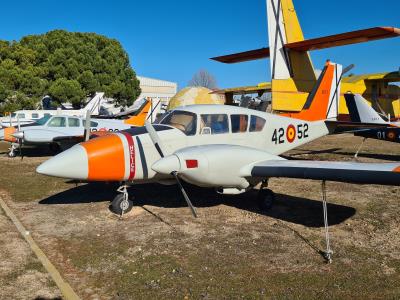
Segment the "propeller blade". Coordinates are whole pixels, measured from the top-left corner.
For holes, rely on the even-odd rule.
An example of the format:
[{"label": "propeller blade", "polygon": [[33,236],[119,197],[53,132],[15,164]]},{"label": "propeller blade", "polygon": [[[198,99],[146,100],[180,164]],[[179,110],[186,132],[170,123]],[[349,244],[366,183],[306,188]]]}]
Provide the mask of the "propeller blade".
[{"label": "propeller blade", "polygon": [[[20,138],[18,138],[19,152],[21,156],[21,160],[23,159],[22,148],[22,139]],[[17,115],[17,124],[18,132],[21,132],[20,119],[19,115]]]},{"label": "propeller blade", "polygon": [[171,173],[175,178],[180,189],[187,203],[187,204],[191,211],[194,217],[196,218],[198,217],[197,214],[196,208],[194,207],[185,191],[180,181],[176,171],[175,171]]},{"label": "propeller blade", "polygon": [[160,139],[155,129],[152,124],[148,121],[146,121],[145,124],[146,129],[149,134],[152,141],[155,147],[159,153],[161,157],[164,157],[165,152],[164,149],[166,148],[164,148]]},{"label": "propeller blade", "polygon": [[20,118],[18,114],[17,117],[17,126],[19,133],[21,131],[20,128],[21,128],[20,125]]},{"label": "propeller blade", "polygon": [[85,142],[86,141],[88,141],[90,137],[90,127],[91,117],[91,113],[88,109],[86,112],[85,126],[84,137]]},{"label": "propeller blade", "polygon": [[22,144],[22,139],[18,139],[19,149],[19,151],[21,158],[22,161],[23,159]]},{"label": "propeller blade", "polygon": [[343,69],[342,74],[343,76],[345,74],[354,68],[355,66],[356,65],[352,64]]}]

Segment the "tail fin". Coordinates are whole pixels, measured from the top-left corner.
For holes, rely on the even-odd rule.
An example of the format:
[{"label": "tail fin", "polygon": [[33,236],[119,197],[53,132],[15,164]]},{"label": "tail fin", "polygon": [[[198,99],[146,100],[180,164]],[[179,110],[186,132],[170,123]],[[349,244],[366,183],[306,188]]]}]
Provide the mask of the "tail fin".
[{"label": "tail fin", "polygon": [[338,112],[338,105],[340,97],[340,88],[342,76],[342,65],[337,64],[327,61],[327,62],[321,74],[312,91],[308,96],[303,109],[297,113],[282,114],[282,115],[303,120],[312,121],[331,119],[337,118]]},{"label": "tail fin", "polygon": [[369,123],[384,124],[386,123],[382,118],[372,107],[368,105],[367,101],[362,96],[358,94],[346,93],[344,96],[349,112],[351,121],[358,123]]},{"label": "tail fin", "polygon": [[292,0],[267,0],[267,10],[270,53],[270,62],[272,82],[273,110],[300,111],[302,107],[295,107],[294,103],[305,103],[308,94],[312,89],[316,82],[316,77],[312,62],[308,52],[304,51],[294,51],[284,46],[287,44],[304,41],[304,37]]},{"label": "tail fin", "polygon": [[86,111],[90,111],[92,115],[93,114],[98,114],[99,108],[100,110],[101,103],[105,93],[103,92],[96,92],[95,96],[90,100],[88,101],[82,110],[86,112]]}]

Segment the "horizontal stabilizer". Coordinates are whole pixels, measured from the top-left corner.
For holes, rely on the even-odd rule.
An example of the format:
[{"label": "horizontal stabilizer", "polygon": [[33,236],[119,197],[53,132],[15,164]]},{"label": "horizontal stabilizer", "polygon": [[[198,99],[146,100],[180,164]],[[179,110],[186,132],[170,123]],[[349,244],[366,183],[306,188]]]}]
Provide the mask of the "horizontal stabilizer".
[{"label": "horizontal stabilizer", "polygon": [[251,172],[251,176],[256,177],[280,177],[306,179],[321,180],[352,183],[390,185],[400,186],[400,163],[369,163],[347,162],[321,161],[306,161],[292,160],[282,161],[274,160],[272,161],[266,161],[258,163],[254,166]]},{"label": "horizontal stabilizer", "polygon": [[[302,52],[329,48],[359,43],[388,38],[396,37],[400,36],[400,29],[393,27],[375,27],[366,29],[322,37],[291,43],[285,44],[286,49]],[[210,58],[216,61],[224,63],[236,63],[266,58],[270,57],[270,52],[269,48],[261,48],[259,49],[253,50],[232,54]]]}]

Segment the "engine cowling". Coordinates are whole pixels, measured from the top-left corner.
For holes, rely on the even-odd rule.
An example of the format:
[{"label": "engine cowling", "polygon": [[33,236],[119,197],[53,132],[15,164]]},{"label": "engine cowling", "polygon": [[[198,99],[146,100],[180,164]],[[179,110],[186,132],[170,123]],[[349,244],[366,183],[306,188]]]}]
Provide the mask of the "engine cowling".
[{"label": "engine cowling", "polygon": [[179,176],[188,182],[199,186],[208,187],[245,189],[250,185],[249,181],[243,175],[242,168],[247,168],[253,163],[266,160],[276,160],[281,158],[263,151],[247,147],[231,145],[205,145],[185,148],[178,151],[157,161],[152,165],[152,169],[156,172],[163,174],[169,174],[175,171],[178,172]]}]

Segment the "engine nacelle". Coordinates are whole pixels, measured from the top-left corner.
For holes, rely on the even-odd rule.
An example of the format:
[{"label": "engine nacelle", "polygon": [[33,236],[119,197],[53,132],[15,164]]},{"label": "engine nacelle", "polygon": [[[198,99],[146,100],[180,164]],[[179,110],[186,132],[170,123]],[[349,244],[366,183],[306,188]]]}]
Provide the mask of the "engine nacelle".
[{"label": "engine nacelle", "polygon": [[163,174],[169,174],[174,171],[178,172],[179,176],[188,182],[196,185],[206,187],[229,188],[245,189],[250,185],[249,181],[242,175],[242,169],[248,167],[253,163],[266,160],[276,160],[281,158],[262,151],[241,146],[229,145],[205,145],[186,148],[180,150],[171,155],[161,159],[152,165],[152,169],[157,172]]}]

